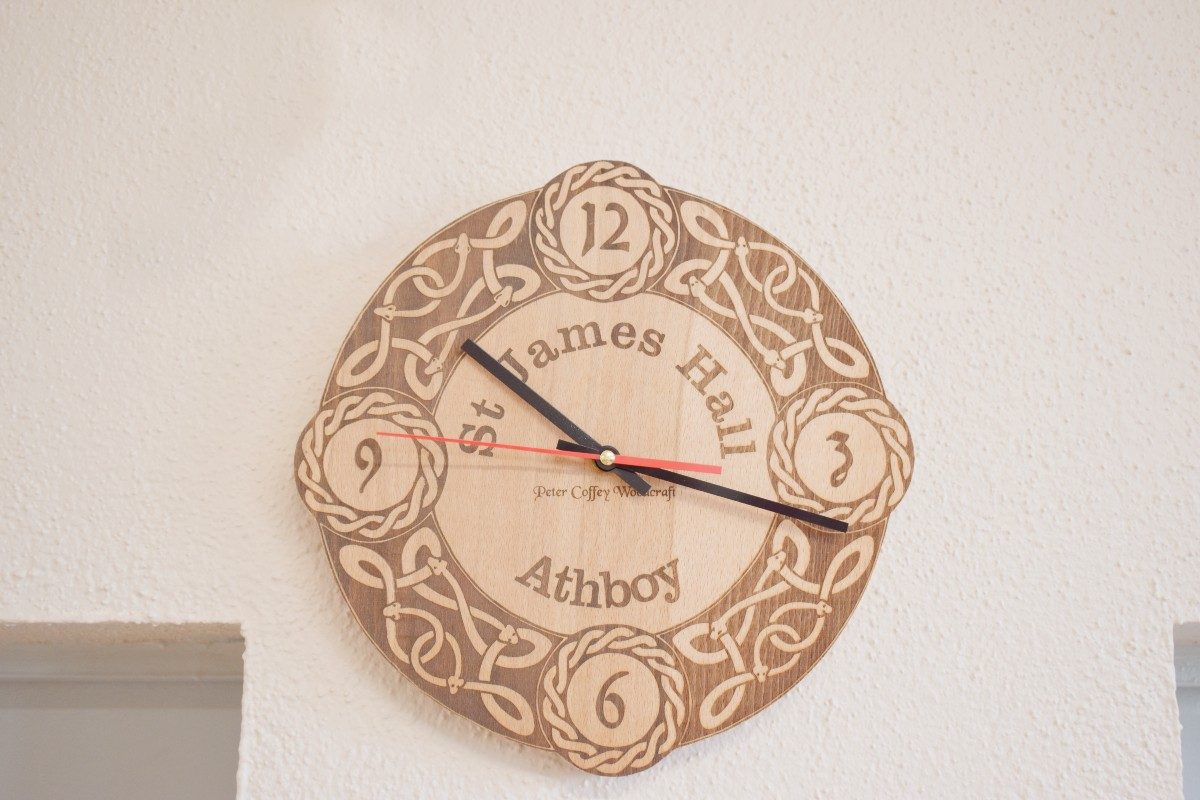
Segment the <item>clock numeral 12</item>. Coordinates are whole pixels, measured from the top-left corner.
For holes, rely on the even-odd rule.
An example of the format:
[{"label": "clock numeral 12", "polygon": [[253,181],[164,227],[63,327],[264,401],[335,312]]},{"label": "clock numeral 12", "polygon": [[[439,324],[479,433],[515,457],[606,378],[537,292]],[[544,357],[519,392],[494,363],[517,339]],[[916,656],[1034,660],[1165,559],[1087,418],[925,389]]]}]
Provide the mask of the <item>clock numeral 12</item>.
[{"label": "clock numeral 12", "polygon": [[[605,205],[604,212],[615,212],[618,216],[618,224],[616,229],[600,247],[601,250],[616,250],[628,252],[630,248],[629,242],[619,241],[628,224],[628,216],[624,207],[620,203],[610,202]],[[586,255],[595,247],[596,231],[598,222],[595,203],[587,202],[582,205],[586,218],[586,235],[582,255]]]}]

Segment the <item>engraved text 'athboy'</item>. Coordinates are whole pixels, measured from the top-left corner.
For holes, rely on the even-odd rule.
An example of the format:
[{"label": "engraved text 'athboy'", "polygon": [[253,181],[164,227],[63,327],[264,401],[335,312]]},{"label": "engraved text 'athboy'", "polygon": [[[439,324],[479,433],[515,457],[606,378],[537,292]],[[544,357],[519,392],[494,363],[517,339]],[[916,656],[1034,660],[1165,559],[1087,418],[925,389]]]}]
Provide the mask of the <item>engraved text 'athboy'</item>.
[{"label": "engraved text 'athboy'", "polygon": [[600,571],[596,579],[587,578],[584,570],[567,565],[555,573],[549,556],[543,556],[525,573],[515,578],[517,582],[556,602],[593,608],[622,608],[634,601],[645,603],[653,601],[662,593],[662,600],[673,604],[680,596],[677,558],[651,572],[640,574],[630,579],[613,578],[609,571]]}]

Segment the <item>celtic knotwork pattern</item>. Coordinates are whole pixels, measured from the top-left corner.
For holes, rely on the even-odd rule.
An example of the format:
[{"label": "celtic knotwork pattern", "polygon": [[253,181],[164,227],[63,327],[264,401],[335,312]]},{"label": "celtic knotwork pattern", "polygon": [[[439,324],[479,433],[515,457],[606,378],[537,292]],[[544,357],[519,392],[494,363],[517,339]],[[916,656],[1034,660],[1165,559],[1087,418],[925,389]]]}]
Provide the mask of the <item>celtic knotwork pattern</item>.
[{"label": "celtic knotwork pattern", "polygon": [[[491,221],[484,237],[470,237],[465,233],[431,243],[417,254],[412,265],[400,271],[388,284],[380,305],[372,311],[380,319],[376,338],[355,349],[341,365],[334,378],[341,387],[355,387],[373,379],[383,368],[393,351],[407,353],[402,366],[407,387],[422,400],[431,400],[441,388],[447,357],[457,341],[457,332],[490,316],[514,302],[521,302],[535,295],[542,281],[533,268],[518,264],[496,264],[495,251],[513,243],[524,229],[527,211],[524,201],[515,200],[502,207]],[[415,338],[393,335],[393,321],[427,316],[460,292],[468,273],[469,256],[476,250],[482,250],[481,272],[462,292],[452,319],[426,328]],[[410,307],[401,304],[401,298],[416,297],[416,304]]]},{"label": "celtic knotwork pattern", "polygon": [[[679,743],[687,708],[685,680],[671,652],[652,635],[623,626],[588,629],[562,645],[542,676],[542,716],[548,726],[552,744],[578,768],[602,774],[614,775],[643,769],[657,762]],[[643,669],[648,670],[657,686],[659,701],[658,714],[648,732],[632,744],[622,747],[603,747],[589,740],[572,721],[566,697],[572,680],[581,665],[590,658],[609,653],[625,654],[637,660]],[[635,698],[626,701],[644,703],[648,698]]]},{"label": "celtic knotwork pattern", "polygon": [[[433,699],[485,729],[535,747],[553,750],[578,768],[613,777],[649,768],[677,748],[737,725],[782,696],[826,653],[862,595],[889,517],[911,478],[913,449],[904,421],[888,403],[865,348],[840,304],[802,258],[747,219],[702,198],[660,185],[635,166],[601,160],[570,168],[542,186],[462,215],[387,269],[340,349],[316,415],[301,434],[294,461],[302,500],[315,516],[340,592],[366,634],[392,665]],[[746,489],[856,525],[840,536],[768,514],[755,537],[706,535],[698,545],[683,534],[688,510],[668,508],[660,523],[636,512],[637,546],[577,549],[569,540],[599,524],[572,503],[501,507],[482,488],[522,504],[537,498],[542,477],[535,466],[508,469],[446,442],[413,441],[408,434],[518,440],[526,420],[504,409],[512,398],[458,353],[465,337],[473,337],[513,369],[528,367],[531,385],[545,380],[554,399],[589,413],[589,394],[547,366],[562,352],[605,345],[585,356],[596,379],[645,369],[647,381],[664,380],[658,401],[700,421],[737,397],[739,411],[709,439],[726,455],[754,452],[722,463],[745,472]],[[682,448],[711,446],[622,406],[624,423]],[[694,352],[703,372],[680,377]],[[629,362],[618,350],[630,350],[659,360]],[[724,441],[726,431],[747,432],[744,439]]]},{"label": "celtic knotwork pattern", "polygon": [[[803,386],[807,372],[807,351],[813,350],[822,363],[839,375],[854,379],[866,378],[870,369],[867,356],[851,344],[825,335],[821,326],[825,321],[821,293],[814,277],[797,263],[792,253],[771,243],[747,240],[743,235],[732,240],[725,221],[718,211],[695,200],[685,200],[680,207],[681,222],[688,233],[700,242],[717,250],[713,257],[691,259],[674,266],[663,283],[668,292],[695,297],[705,308],[723,317],[737,321],[750,344],[770,369],[771,386],[780,396],[789,396]],[[746,302],[739,280],[763,300],[768,308],[789,323],[782,325],[751,310],[758,302]],[[799,281],[807,294],[803,307],[793,307],[781,302]],[[730,269],[729,258],[733,254],[737,270]]]},{"label": "celtic knotwork pattern", "polygon": [[446,470],[446,454],[442,443],[430,441],[415,441],[418,464],[413,484],[392,508],[380,513],[369,513],[350,507],[337,497],[323,472],[323,456],[332,437],[345,426],[358,420],[374,418],[388,421],[409,434],[436,435],[440,432],[419,406],[387,391],[376,390],[365,394],[353,394],[339,398],[333,405],[319,412],[301,436],[299,447],[300,459],[297,474],[305,504],[329,528],[339,535],[381,540],[400,533],[418,521],[435,502]]},{"label": "celtic knotwork pattern", "polygon": [[[822,387],[793,401],[782,413],[771,434],[771,450],[768,463],[773,484],[781,499],[790,504],[855,524],[869,524],[882,519],[903,497],[912,473],[913,461],[909,451],[910,437],[904,422],[886,400],[872,396],[859,387]],[[802,480],[797,465],[796,441],[805,425],[817,416],[836,412],[844,412],[862,417],[874,426],[886,450],[886,469],[877,488],[852,504],[832,504],[821,499]]]},{"label": "celtic knotwork pattern", "polygon": [[[643,290],[665,267],[676,246],[675,211],[663,188],[635,167],[604,161],[599,161],[572,167],[544,189],[533,215],[533,244],[544,268],[555,276],[565,289],[602,301],[634,295]],[[560,215],[569,200],[588,186],[610,185],[629,191],[645,210],[652,225],[648,246],[629,268],[616,275],[598,275],[584,269],[564,252],[560,226]]]},{"label": "celtic knotwork pattern", "polygon": [[[483,706],[497,723],[517,736],[528,737],[536,733],[536,721],[531,701],[511,687],[512,678],[497,683],[496,670],[521,670],[539,667],[551,649],[552,641],[539,631],[503,623],[495,617],[468,604],[462,585],[442,556],[440,538],[429,528],[421,528],[404,542],[399,575],[382,555],[369,547],[349,543],[341,547],[337,557],[344,572],[359,584],[384,591],[384,616],[388,649],[400,663],[411,668],[427,687],[439,689],[452,696],[462,691],[479,693]],[[430,607],[448,610],[455,623],[451,630]],[[464,647],[469,647],[479,664],[469,676]],[[435,662],[447,667],[438,672],[430,671]],[[435,583],[449,591],[437,591]]]},{"label": "celtic knotwork pattern", "polygon": [[[804,577],[810,565],[811,547],[806,535],[790,520],[784,520],[774,534],[771,552],[752,591],[711,622],[697,622],[678,631],[672,641],[681,656],[703,667],[720,668],[727,674],[701,701],[698,714],[699,723],[708,731],[719,727],[733,718],[745,698],[749,684],[787,673],[799,664],[805,652],[818,641],[833,610],[836,596],[855,585],[869,570],[875,551],[875,541],[869,536],[856,537],[837,552],[822,575],[814,579]],[[704,649],[700,645],[707,640],[716,643],[716,649]],[[756,615],[766,614],[766,623],[755,626]]]}]

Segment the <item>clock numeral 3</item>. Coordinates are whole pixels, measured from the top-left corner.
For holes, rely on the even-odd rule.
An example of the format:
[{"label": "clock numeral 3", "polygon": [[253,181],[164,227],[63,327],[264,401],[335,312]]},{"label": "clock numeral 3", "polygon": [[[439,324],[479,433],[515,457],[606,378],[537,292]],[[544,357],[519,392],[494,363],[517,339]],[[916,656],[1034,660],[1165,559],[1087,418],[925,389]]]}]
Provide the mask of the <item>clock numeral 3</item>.
[{"label": "clock numeral 3", "polygon": [[383,458],[382,449],[378,441],[372,437],[359,443],[355,456],[355,463],[358,468],[367,472],[359,488],[360,492],[364,491],[366,485],[377,473],[381,467]]},{"label": "clock numeral 3", "polygon": [[[614,202],[605,204],[604,213],[615,212],[618,216],[618,224],[616,229],[600,247],[601,250],[616,250],[628,252],[630,248],[629,242],[619,240],[624,233],[628,224],[628,214],[621,204]],[[586,235],[582,255],[586,255],[595,247],[596,231],[598,222],[595,203],[588,202],[581,205],[587,218],[586,225]]]},{"label": "clock numeral 3", "polygon": [[854,460],[851,452],[846,445],[849,435],[840,431],[836,431],[827,436],[827,441],[836,443],[835,450],[843,456],[844,460],[841,466],[833,472],[830,478],[830,484],[834,487],[840,487],[846,480]]}]

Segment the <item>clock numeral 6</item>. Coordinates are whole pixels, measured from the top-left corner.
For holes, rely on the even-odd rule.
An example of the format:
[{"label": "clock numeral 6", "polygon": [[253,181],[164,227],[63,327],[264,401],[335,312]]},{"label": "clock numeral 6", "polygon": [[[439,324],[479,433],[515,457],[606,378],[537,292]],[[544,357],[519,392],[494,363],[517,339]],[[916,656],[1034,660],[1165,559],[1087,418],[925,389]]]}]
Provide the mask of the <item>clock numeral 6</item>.
[{"label": "clock numeral 6", "polygon": [[[628,671],[621,670],[615,673],[601,685],[596,702],[595,709],[597,718],[608,728],[614,729],[620,726],[624,719],[626,709],[624,699],[610,688],[614,682],[630,674]],[[613,713],[609,714],[610,708]]]}]

